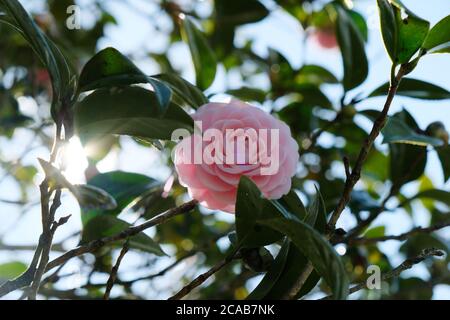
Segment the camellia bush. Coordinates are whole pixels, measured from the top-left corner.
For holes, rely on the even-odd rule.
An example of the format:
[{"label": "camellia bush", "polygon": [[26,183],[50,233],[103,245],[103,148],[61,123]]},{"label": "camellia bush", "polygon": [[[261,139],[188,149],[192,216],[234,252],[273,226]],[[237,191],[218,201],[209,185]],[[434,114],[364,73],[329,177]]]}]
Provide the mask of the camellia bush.
[{"label": "camellia bush", "polygon": [[[449,90],[413,76],[425,58],[430,61],[450,50],[450,12],[440,12],[442,19],[435,26],[397,0],[373,0],[385,50],[391,62],[391,69],[373,68],[368,59],[369,26],[365,17],[351,1],[274,0],[154,1],[152,23],[165,40],[165,49],[156,53],[143,50],[134,57],[112,47],[98,49],[108,27],[118,23],[103,1],[90,1],[87,9],[70,0],[47,0],[42,10],[26,10],[18,0],[0,0],[0,85],[1,183],[18,190],[18,200],[9,198],[10,192],[1,196],[0,225],[5,225],[9,208],[20,208],[19,222],[31,210],[41,217],[26,230],[35,240],[33,244],[12,243],[5,234],[24,232],[16,222],[0,233],[0,297],[14,299],[185,299],[432,299],[435,286],[449,286],[448,236],[450,196],[445,184],[450,176],[450,152],[448,131],[440,120],[449,116],[443,107],[428,126],[420,127],[406,104],[400,112],[391,111],[398,95],[420,100],[425,110],[429,101],[450,99]],[[299,35],[324,51],[339,52],[341,77],[320,65],[304,63],[298,67],[271,47],[264,56],[251,42],[235,41],[241,28],[268,20],[276,10],[298,24]],[[103,170],[102,161],[130,145],[158,156],[157,170],[168,172],[164,179],[130,170]],[[82,183],[76,183],[66,175],[74,164],[68,151],[76,140],[83,145],[82,154],[87,160]],[[386,232],[400,218],[413,221],[416,209],[426,216],[426,222],[397,235]],[[444,183],[437,187],[424,170],[430,158],[440,165]],[[371,71],[388,80],[367,94],[360,89]],[[183,78],[177,65],[193,65],[193,83]],[[161,72],[147,75],[135,60],[153,63]],[[88,26],[76,20],[83,9],[94,13]],[[213,88],[217,82],[235,84],[220,91]],[[397,243],[394,254],[383,252],[391,242]],[[426,276],[407,270],[420,265]],[[365,101],[373,101],[372,108],[359,108]],[[189,53],[180,61],[177,51]],[[65,201],[79,204],[65,207]],[[75,233],[66,229],[75,224]],[[378,217],[387,216],[382,225]]]}]

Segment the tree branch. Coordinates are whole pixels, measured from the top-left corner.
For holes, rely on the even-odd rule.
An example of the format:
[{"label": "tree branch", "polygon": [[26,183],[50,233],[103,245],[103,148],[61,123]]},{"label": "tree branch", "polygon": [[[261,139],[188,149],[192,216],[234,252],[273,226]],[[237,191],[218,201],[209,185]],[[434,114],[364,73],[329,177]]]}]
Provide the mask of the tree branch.
[{"label": "tree branch", "polygon": [[46,269],[46,272],[64,263],[72,258],[88,253],[94,252],[100,248],[110,243],[126,239],[139,233],[151,227],[161,224],[178,215],[191,211],[199,203],[195,200],[192,200],[178,207],[170,209],[137,226],[130,227],[121,232],[111,236],[92,241],[67,252],[59,257],[49,262]]},{"label": "tree branch", "polygon": [[110,276],[107,282],[107,285],[103,299],[105,300],[109,300],[110,294],[111,291],[113,287],[117,277],[117,273],[121,264],[122,260],[128,251],[129,249],[129,240],[127,239],[122,248],[119,255],[115,265],[114,266],[111,271]]},{"label": "tree branch", "polygon": [[383,109],[378,117],[375,121],[369,135],[364,142],[363,146],[361,148],[357,159],[354,165],[350,175],[346,180],[343,193],[339,202],[332,214],[328,224],[328,228],[330,231],[334,230],[336,223],[349,201],[354,187],[360,178],[362,167],[374,142],[385,125],[390,107],[397,91],[398,86],[405,72],[405,68],[402,64],[397,74],[392,80]]},{"label": "tree branch", "polygon": [[[410,269],[415,265],[418,264],[428,258],[433,256],[440,257],[444,255],[443,252],[434,248],[428,248],[430,249],[425,249],[417,256],[406,260],[401,264],[395,268],[388,272],[382,275],[381,280],[385,281],[391,278],[397,277],[404,271]],[[352,294],[358,291],[366,288],[366,283],[364,282],[349,289],[349,294]]]},{"label": "tree branch", "polygon": [[233,250],[225,259],[221,261],[206,272],[200,275],[187,285],[184,287],[177,293],[167,300],[180,300],[188,294],[194,289],[204,283],[207,279],[227,265],[236,258],[237,258],[240,247],[236,246]]},{"label": "tree branch", "polygon": [[450,220],[449,222],[439,223],[429,227],[424,228],[422,227],[417,227],[407,232],[397,235],[391,235],[380,237],[366,238],[360,237],[362,238],[351,238],[345,239],[341,242],[346,243],[350,246],[359,245],[364,245],[376,243],[385,241],[394,240],[401,241],[406,240],[410,237],[422,233],[431,233],[437,230],[439,230],[450,226]]}]

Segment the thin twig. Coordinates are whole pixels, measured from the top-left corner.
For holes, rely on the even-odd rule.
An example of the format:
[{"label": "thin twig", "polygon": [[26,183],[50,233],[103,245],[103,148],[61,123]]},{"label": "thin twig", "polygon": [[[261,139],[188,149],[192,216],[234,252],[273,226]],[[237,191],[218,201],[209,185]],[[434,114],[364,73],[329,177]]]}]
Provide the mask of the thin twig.
[{"label": "thin twig", "polygon": [[347,239],[342,242],[344,242],[351,246],[358,245],[364,245],[376,243],[385,241],[394,240],[401,241],[406,240],[412,236],[422,233],[430,233],[450,226],[450,220],[449,222],[439,223],[432,226],[423,228],[424,227],[417,227],[407,232],[397,235],[391,235],[379,237],[368,238],[360,237],[362,238]]},{"label": "thin twig", "polygon": [[110,294],[116,280],[118,271],[122,260],[128,251],[129,249],[129,239],[127,239],[122,248],[119,255],[115,265],[113,267],[110,274],[107,284],[103,299],[105,300],[109,300]]},{"label": "thin twig", "polygon": [[206,272],[201,274],[188,284],[184,287],[177,293],[167,300],[180,300],[188,294],[194,289],[199,286],[206,281],[206,280],[231,262],[236,258],[237,258],[240,247],[237,245],[227,257],[218,263]]},{"label": "thin twig", "polygon": [[397,90],[399,84],[405,72],[404,66],[402,66],[396,76],[392,80],[383,109],[378,117],[374,122],[370,133],[360,150],[358,157],[354,165],[350,176],[346,180],[343,193],[336,208],[333,212],[329,221],[328,226],[328,230],[334,230],[336,223],[349,201],[354,187],[360,178],[362,167],[375,140],[378,136],[386,122],[389,110]]},{"label": "thin twig", "polygon": [[112,236],[106,237],[93,241],[69,251],[57,258],[49,262],[46,269],[46,272],[58,266],[75,257],[88,253],[94,252],[105,245],[125,239],[135,235],[151,227],[161,224],[174,217],[192,210],[198,203],[196,200],[192,200],[178,207],[170,209],[137,226],[130,227]]},{"label": "thin twig", "polygon": [[[381,276],[381,281],[385,281],[398,276],[404,271],[410,269],[415,265],[420,263],[426,259],[434,256],[436,257],[440,257],[444,255],[443,251],[433,248],[429,248],[423,250],[420,254],[412,258],[409,258],[395,268]],[[367,283],[363,282],[354,286],[349,289],[349,294],[352,294],[363,289],[367,289]],[[332,298],[332,295],[319,299],[322,300],[327,300]]]}]

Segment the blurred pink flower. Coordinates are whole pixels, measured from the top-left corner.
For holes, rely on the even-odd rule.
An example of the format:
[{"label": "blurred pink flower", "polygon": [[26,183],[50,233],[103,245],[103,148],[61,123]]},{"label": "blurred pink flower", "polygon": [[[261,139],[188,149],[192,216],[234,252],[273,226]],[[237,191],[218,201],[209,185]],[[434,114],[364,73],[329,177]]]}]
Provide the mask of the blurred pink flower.
[{"label": "blurred pink flower", "polygon": [[312,35],[313,38],[322,48],[327,49],[333,49],[338,47],[337,39],[336,38],[335,31],[331,28],[324,28],[322,29],[315,29],[314,33]]},{"label": "blurred pink flower", "polygon": [[[237,100],[233,100],[229,103],[208,103],[197,110],[193,117],[196,122],[201,121],[202,133],[196,133],[182,140],[175,148],[174,161],[180,183],[188,188],[189,194],[207,208],[234,213],[237,189],[240,178],[243,174],[251,179],[268,199],[277,199],[288,193],[291,187],[291,178],[295,175],[296,167],[299,158],[298,145],[291,135],[290,128],[284,123],[258,108]],[[208,147],[215,138],[205,142],[206,133],[215,129],[219,134],[223,148],[219,150]],[[245,154],[242,154],[242,148],[230,148],[226,141],[235,141],[243,136],[242,131],[262,133],[257,135],[244,135],[244,146]],[[195,151],[202,153],[200,162],[193,160]],[[232,130],[237,134],[228,136],[228,132]],[[257,146],[256,150],[251,148],[252,143]],[[234,158],[234,162],[225,160]],[[262,134],[266,130],[266,135]]]}]

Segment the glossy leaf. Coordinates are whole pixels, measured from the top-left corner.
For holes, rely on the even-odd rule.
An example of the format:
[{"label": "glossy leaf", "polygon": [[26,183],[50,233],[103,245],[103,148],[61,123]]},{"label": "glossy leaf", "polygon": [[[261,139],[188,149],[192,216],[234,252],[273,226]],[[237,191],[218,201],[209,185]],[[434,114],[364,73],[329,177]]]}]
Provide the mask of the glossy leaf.
[{"label": "glossy leaf", "polygon": [[56,120],[56,114],[62,107],[62,103],[71,103],[74,94],[77,77],[70,64],[57,46],[41,31],[22,6],[19,1],[13,0],[2,0],[0,3],[2,4],[6,15],[0,15],[0,23],[5,23],[11,26],[23,36],[32,48],[48,71],[51,77],[52,82],[53,94],[52,108],[51,110],[53,118]]},{"label": "glossy leaf", "polygon": [[261,220],[270,218],[281,215],[280,214],[273,203],[263,198],[261,192],[253,182],[249,178],[242,176],[240,180],[237,193],[236,208],[236,231],[239,243],[241,243],[243,247],[258,247],[270,244],[280,239],[283,235],[267,227],[262,226],[257,223]]},{"label": "glossy leaf", "polygon": [[208,100],[202,92],[202,91],[184,79],[180,77],[175,74],[160,74],[152,77],[159,80],[169,86],[172,90],[174,94],[177,98],[185,103],[189,106],[195,109],[209,102]]},{"label": "glossy leaf", "polygon": [[383,129],[382,132],[384,138],[383,143],[403,143],[416,145],[423,146],[429,145],[436,146],[440,146],[444,144],[442,140],[418,133],[401,120],[394,117],[388,119],[387,123]]},{"label": "glossy leaf", "polygon": [[117,215],[121,213],[132,202],[145,193],[152,191],[161,186],[160,182],[154,179],[144,175],[135,173],[120,171],[112,171],[106,173],[98,174],[88,181],[88,186],[102,189],[109,193],[117,204],[115,208],[110,209],[92,210],[83,210],[82,215],[83,224],[85,224],[92,218],[100,214]]},{"label": "glossy leaf", "polygon": [[260,223],[284,234],[288,236],[292,241],[312,263],[315,269],[325,280],[332,290],[334,299],[343,299],[347,298],[349,282],[344,266],[340,258],[325,238],[312,228],[306,224],[297,220],[280,218],[261,220]]},{"label": "glossy leaf", "polygon": [[394,10],[389,1],[387,0],[377,0],[378,7],[380,16],[380,23],[381,31],[385,47],[392,61],[395,62],[396,58],[397,46],[398,30]]},{"label": "glossy leaf", "polygon": [[[130,224],[111,215],[100,215],[93,218],[84,226],[82,234],[81,245],[104,237],[106,237],[114,235],[130,227]],[[165,254],[157,243],[150,237],[142,232],[129,238],[130,247],[135,249],[154,254],[158,256],[164,256]],[[122,246],[120,241],[113,246]]]},{"label": "glossy leaf", "polygon": [[346,10],[339,5],[336,6],[337,16],[336,27],[337,37],[343,60],[344,72],[343,84],[346,91],[350,90],[360,85],[366,78],[368,74],[368,63],[365,51],[363,38]]},{"label": "glossy leaf", "polygon": [[450,48],[450,14],[437,23],[435,26],[433,26],[429,32],[423,45],[423,48],[427,50],[427,52],[439,52],[446,49]]},{"label": "glossy leaf", "polygon": [[205,37],[203,34],[187,16],[182,21],[182,35],[183,39],[189,46],[196,74],[196,78],[197,86],[204,90],[208,88],[213,83],[216,73],[216,58]]},{"label": "glossy leaf", "polygon": [[174,130],[179,129],[185,129],[192,130],[193,126],[193,121],[187,113],[177,105],[170,103],[168,108],[163,117],[158,116],[158,103],[156,95],[152,92],[138,87],[128,87],[121,89],[99,89],[94,92],[75,105],[75,128],[79,135],[86,137],[98,137],[109,134],[117,134],[156,139],[169,140]]},{"label": "glossy leaf", "polygon": [[79,91],[81,92],[93,90],[101,88],[116,87],[140,83],[150,83],[154,89],[160,108],[159,112],[162,114],[167,110],[170,102],[172,93],[169,87],[157,79],[147,76],[131,61],[117,50],[110,47],[98,52],[94,57],[89,60],[82,70],[79,81]]},{"label": "glossy leaf", "polygon": [[[404,78],[401,82],[397,91],[396,95],[420,99],[436,100],[445,99],[450,99],[450,92],[443,88],[428,82],[423,81],[415,79],[408,78]],[[385,83],[373,91],[368,97],[386,96],[389,88],[389,83]]]},{"label": "glossy leaf", "polygon": [[[430,26],[429,22],[420,18],[410,11],[399,2],[401,1],[396,1],[396,3],[393,7],[396,20],[398,33],[396,55],[395,63],[402,64],[408,62],[412,57],[421,47],[427,35]],[[402,15],[406,15],[405,19]]]}]

